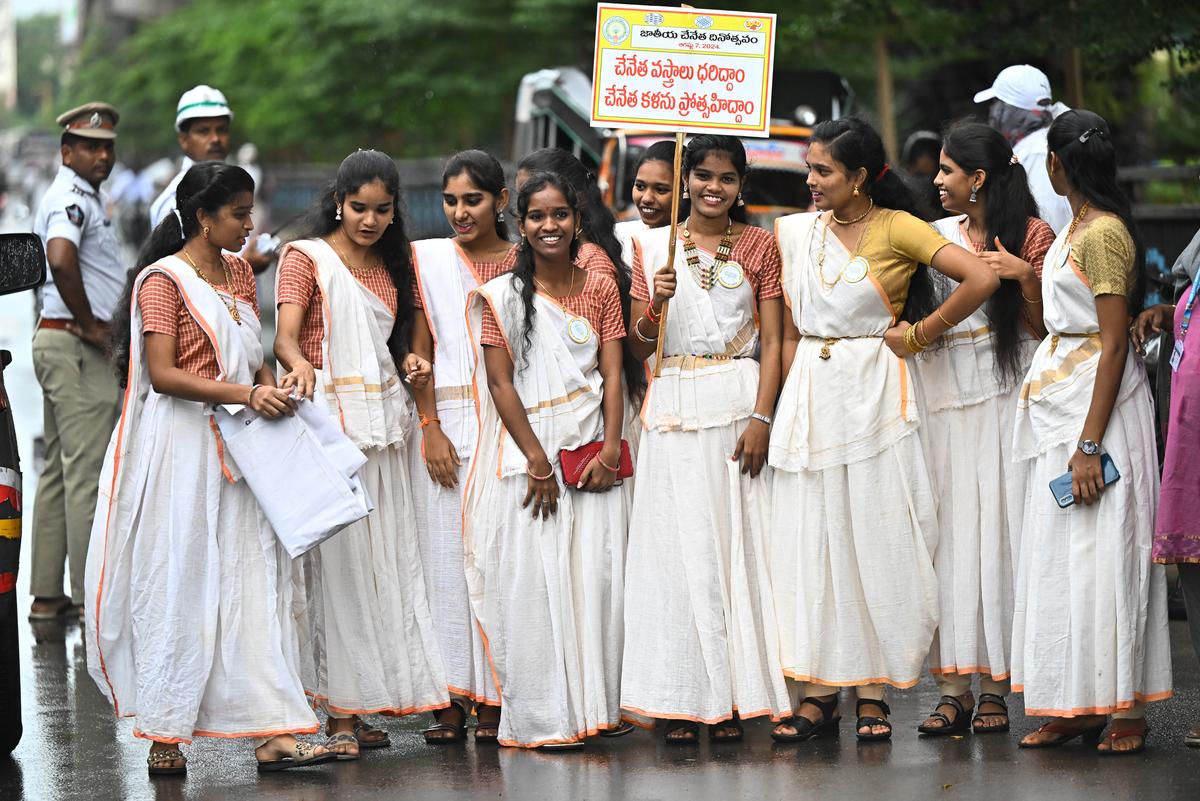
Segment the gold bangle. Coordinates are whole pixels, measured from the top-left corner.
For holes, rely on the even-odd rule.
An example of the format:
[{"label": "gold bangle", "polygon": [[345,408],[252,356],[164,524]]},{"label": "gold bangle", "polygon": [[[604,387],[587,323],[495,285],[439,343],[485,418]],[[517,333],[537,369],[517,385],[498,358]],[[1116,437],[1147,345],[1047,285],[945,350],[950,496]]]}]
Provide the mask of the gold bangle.
[{"label": "gold bangle", "polygon": [[914,355],[922,352],[926,346],[922,346],[916,338],[916,326],[910,326],[905,331],[903,335],[903,341],[907,349]]},{"label": "gold bangle", "polygon": [[603,461],[597,452],[597,454],[594,459],[604,468],[610,472],[614,473],[618,473],[620,469],[619,465],[615,467],[610,466]]},{"label": "gold bangle", "polygon": [[1040,298],[1036,299],[1032,299],[1025,296],[1022,291],[1021,296],[1024,302],[1031,304],[1042,304],[1042,299]]},{"label": "gold bangle", "polygon": [[538,481],[548,480],[554,476],[554,470],[551,464],[551,470],[547,475],[543,476],[538,476],[533,473],[531,468],[527,468],[527,475],[531,478]]},{"label": "gold bangle", "polygon": [[920,328],[925,320],[923,318],[913,326],[914,330],[914,338],[916,342],[924,348],[930,347],[931,342],[927,337],[923,335],[923,330]]},{"label": "gold bangle", "polygon": [[634,331],[636,337],[642,342],[646,344],[656,342],[660,334],[656,333],[653,337],[649,337],[643,334],[640,329],[640,321],[643,319],[650,319],[643,316],[638,318],[635,322]]},{"label": "gold bangle", "polygon": [[940,309],[935,309],[935,312],[944,324],[950,329],[954,328],[956,324],[949,321],[942,313]]}]

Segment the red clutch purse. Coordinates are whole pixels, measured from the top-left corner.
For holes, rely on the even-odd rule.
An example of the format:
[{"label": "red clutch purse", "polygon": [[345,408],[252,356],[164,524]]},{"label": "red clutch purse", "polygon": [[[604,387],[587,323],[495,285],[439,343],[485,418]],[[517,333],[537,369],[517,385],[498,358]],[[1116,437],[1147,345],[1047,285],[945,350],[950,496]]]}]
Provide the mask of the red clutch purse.
[{"label": "red clutch purse", "polygon": [[[563,480],[565,485],[573,487],[577,485],[584,470],[591,461],[596,458],[603,446],[603,441],[596,441],[572,450],[562,449],[559,454]],[[616,479],[620,480],[632,477],[633,473],[633,466],[627,441],[622,440],[620,444],[620,454],[617,467]]]}]

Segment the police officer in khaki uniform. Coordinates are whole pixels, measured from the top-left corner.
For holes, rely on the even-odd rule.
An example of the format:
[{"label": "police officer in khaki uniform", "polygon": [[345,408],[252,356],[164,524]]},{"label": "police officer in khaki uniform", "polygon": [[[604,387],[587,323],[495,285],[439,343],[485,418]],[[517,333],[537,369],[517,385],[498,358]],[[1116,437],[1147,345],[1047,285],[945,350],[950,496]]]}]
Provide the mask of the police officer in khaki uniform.
[{"label": "police officer in khaki uniform", "polygon": [[[43,240],[49,269],[43,293],[43,309],[32,342],[34,370],[43,392],[46,462],[39,479],[33,512],[30,619],[46,619],[78,613],[83,600],[83,577],[102,461],[119,411],[120,390],[109,359],[110,322],[124,287],[124,273],[115,228],[107,212],[107,199],[99,188],[114,167],[117,111],[106,103],[89,103],[60,115],[62,167],[38,207],[33,230]],[[64,562],[69,562],[70,596],[63,596]]]}]

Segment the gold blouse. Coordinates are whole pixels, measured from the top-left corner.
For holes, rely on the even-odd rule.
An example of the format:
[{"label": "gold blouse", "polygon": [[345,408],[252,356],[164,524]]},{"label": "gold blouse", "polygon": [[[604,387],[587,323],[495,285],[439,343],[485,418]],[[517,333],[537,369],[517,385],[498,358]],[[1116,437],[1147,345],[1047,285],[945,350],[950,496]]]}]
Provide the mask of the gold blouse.
[{"label": "gold blouse", "polygon": [[870,222],[856,253],[868,261],[870,272],[886,292],[896,317],[902,313],[907,297],[910,282],[918,264],[928,264],[942,247],[950,243],[929,224],[905,212],[884,209]]},{"label": "gold blouse", "polygon": [[1106,215],[1098,218],[1092,222],[1081,232],[1072,245],[1072,256],[1080,271],[1086,276],[1094,296],[1107,295],[1127,295],[1133,285],[1133,270],[1136,254],[1136,247],[1132,238],[1122,221],[1116,217]]}]

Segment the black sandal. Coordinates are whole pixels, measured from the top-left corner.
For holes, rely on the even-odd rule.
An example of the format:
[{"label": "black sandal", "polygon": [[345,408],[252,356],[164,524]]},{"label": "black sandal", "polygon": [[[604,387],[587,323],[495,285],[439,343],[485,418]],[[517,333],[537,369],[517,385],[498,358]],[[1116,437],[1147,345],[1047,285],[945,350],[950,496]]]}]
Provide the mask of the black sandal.
[{"label": "black sandal", "polygon": [[734,743],[743,741],[744,731],[738,712],[734,712],[730,719],[708,725],[708,734],[710,741],[717,743]]},{"label": "black sandal", "polygon": [[[883,741],[890,740],[892,735],[892,725],[886,718],[877,716],[861,716],[861,708],[865,705],[875,705],[886,715],[891,715],[891,709],[884,700],[858,699],[856,705],[856,735],[859,741]],[[872,726],[886,726],[888,731],[878,734],[869,732],[865,734],[858,730]]]},{"label": "black sandal", "polygon": [[664,742],[673,745],[698,745],[699,733],[698,724],[692,721],[682,720],[670,720],[664,736]]},{"label": "black sandal", "polygon": [[[1006,701],[1003,697],[990,693],[981,693],[976,702],[975,713],[971,721],[972,730],[975,735],[1010,732],[1010,725],[1008,709]],[[1003,715],[1006,723],[998,726],[980,726],[976,725],[982,718]],[[984,703],[991,703],[1001,707],[1004,712],[985,712],[979,711]]]},{"label": "black sandal", "polygon": [[[441,712],[447,712],[451,709],[457,709],[462,717],[458,724],[443,722],[437,718],[437,714],[435,712],[435,723],[422,731],[427,744],[434,745],[454,744],[464,741],[466,734],[466,728],[467,712],[464,704],[456,700],[452,700],[449,707],[444,708]],[[440,732],[451,732],[450,736],[430,736]]]},{"label": "black sandal", "polygon": [[[498,743],[498,730],[500,721],[501,707],[482,703],[476,710],[476,723],[474,737],[476,743],[489,744]],[[496,710],[496,720],[483,720],[480,713],[486,710]]]},{"label": "black sandal", "polygon": [[[920,734],[931,736],[947,736],[965,733],[979,717],[971,718],[959,698],[949,695],[945,695],[940,698],[934,711],[930,713],[928,718],[942,721],[941,726],[933,726],[923,723],[917,729]],[[951,706],[957,711],[953,720],[938,709],[942,706]]]},{"label": "black sandal", "polygon": [[837,736],[840,732],[840,715],[835,715],[839,699],[837,694],[830,696],[826,696],[824,701],[818,697],[805,697],[800,704],[809,703],[820,709],[822,716],[820,722],[814,722],[798,714],[787,720],[781,721],[781,725],[791,725],[796,731],[793,735],[772,730],[771,737],[778,743],[792,743],[825,736]]}]

